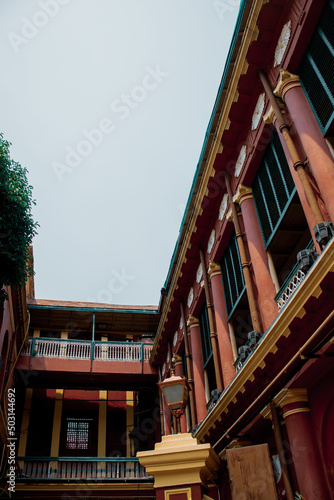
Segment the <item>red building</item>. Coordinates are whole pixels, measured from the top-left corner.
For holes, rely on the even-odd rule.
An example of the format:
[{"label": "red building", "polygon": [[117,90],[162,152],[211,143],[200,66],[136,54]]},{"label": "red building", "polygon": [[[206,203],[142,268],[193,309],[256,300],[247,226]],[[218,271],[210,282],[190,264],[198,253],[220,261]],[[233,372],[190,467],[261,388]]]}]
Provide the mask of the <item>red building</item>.
[{"label": "red building", "polygon": [[[243,0],[228,56],[159,306],[148,308],[27,300],[30,319],[29,340],[16,364],[18,432],[16,495],[22,498],[74,498],[155,498],[165,500],[293,499],[297,493],[305,500],[333,500],[334,478],[333,420],[334,416],[333,364],[334,312],[334,196],[333,132],[334,104],[333,65],[334,42],[334,2],[330,0]],[[157,381],[168,377],[173,363],[177,374],[187,376],[191,389],[188,407],[181,421],[181,434],[175,434],[175,423],[157,390]],[[223,12],[226,5],[218,0],[213,6]]]}]

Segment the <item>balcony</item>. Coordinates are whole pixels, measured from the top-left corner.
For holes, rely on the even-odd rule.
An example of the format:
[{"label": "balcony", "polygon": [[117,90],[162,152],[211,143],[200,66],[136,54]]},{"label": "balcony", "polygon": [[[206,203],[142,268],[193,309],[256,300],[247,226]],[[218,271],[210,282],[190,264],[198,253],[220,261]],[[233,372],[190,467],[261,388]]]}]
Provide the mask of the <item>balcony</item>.
[{"label": "balcony", "polygon": [[49,457],[18,457],[20,469],[17,479],[21,482],[28,482],[38,480],[53,481],[57,480],[94,481],[100,480],[107,481],[128,480],[126,481],[153,480],[145,471],[144,467],[140,465],[138,459],[131,457],[61,457],[54,458]]},{"label": "balcony", "polygon": [[[52,388],[62,383],[61,387],[65,387],[68,377],[68,373],[71,372],[71,382],[91,386],[116,382],[115,391],[118,386],[129,384],[155,383],[157,375],[156,369],[149,364],[149,358],[154,344],[137,342],[116,342],[60,339],[48,338],[30,337],[26,348],[22,353],[16,366],[17,369],[24,372],[24,376],[28,376],[33,372],[32,381],[41,382],[47,387]],[[87,383],[89,378],[91,383]]]}]

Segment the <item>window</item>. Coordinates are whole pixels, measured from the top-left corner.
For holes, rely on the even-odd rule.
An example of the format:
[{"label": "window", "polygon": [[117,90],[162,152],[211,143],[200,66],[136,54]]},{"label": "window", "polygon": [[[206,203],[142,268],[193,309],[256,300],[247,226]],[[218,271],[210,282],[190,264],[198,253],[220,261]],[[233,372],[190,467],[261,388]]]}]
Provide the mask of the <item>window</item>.
[{"label": "window", "polygon": [[66,450],[87,450],[89,443],[89,428],[93,419],[68,418],[67,421]]},{"label": "window", "polygon": [[254,200],[265,244],[267,248],[275,234],[281,221],[287,210],[296,190],[289,166],[284,153],[278,134],[274,131],[272,140],[268,146],[258,170],[258,172],[252,187]]},{"label": "window", "polygon": [[206,303],[202,308],[202,309],[199,315],[199,321],[201,341],[204,369],[212,356],[212,348],[210,336],[210,331],[208,315]]},{"label": "window", "polygon": [[301,83],[305,93],[316,116],[323,134],[326,135],[333,121],[334,115],[334,33],[333,29],[334,21],[334,2],[330,0],[326,5],[301,64],[299,68],[299,74]]},{"label": "window", "polygon": [[221,270],[224,292],[226,307],[229,320],[230,317],[237,304],[241,298],[245,290],[245,284],[237,242],[236,235],[234,233],[224,254],[221,263]]}]

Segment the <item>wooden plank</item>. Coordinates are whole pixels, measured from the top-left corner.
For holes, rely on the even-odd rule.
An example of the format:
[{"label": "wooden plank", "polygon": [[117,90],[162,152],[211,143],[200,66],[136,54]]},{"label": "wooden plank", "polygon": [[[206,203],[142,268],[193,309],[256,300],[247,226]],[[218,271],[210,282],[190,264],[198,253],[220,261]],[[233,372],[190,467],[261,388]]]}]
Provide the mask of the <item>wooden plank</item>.
[{"label": "wooden plank", "polygon": [[227,449],[226,452],[228,468],[231,485],[232,500],[277,500],[277,492],[270,459],[268,445],[260,445]]}]

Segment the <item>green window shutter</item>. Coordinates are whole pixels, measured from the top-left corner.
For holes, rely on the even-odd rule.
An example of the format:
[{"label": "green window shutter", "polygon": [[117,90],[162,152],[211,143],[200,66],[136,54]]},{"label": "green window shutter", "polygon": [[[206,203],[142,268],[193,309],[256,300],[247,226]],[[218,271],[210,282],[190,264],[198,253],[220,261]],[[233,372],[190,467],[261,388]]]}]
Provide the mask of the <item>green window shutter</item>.
[{"label": "green window shutter", "polygon": [[212,355],[212,348],[210,336],[210,331],[207,307],[205,303],[199,315],[199,322],[201,342],[204,368],[208,362]]},{"label": "green window shutter", "polygon": [[333,28],[334,24],[334,2],[330,0],[325,7],[307,50],[299,67],[299,75],[302,86],[318,121],[324,136],[333,122],[334,114],[334,32]]},{"label": "green window shutter", "polygon": [[272,139],[265,153],[252,186],[254,200],[265,244],[267,248],[275,233],[292,199],[295,192],[295,186],[278,134],[274,131]]},{"label": "green window shutter", "polygon": [[221,263],[221,272],[223,284],[225,301],[227,310],[228,318],[231,314],[242,295],[245,289],[245,285],[236,236],[234,233],[224,254]]}]

